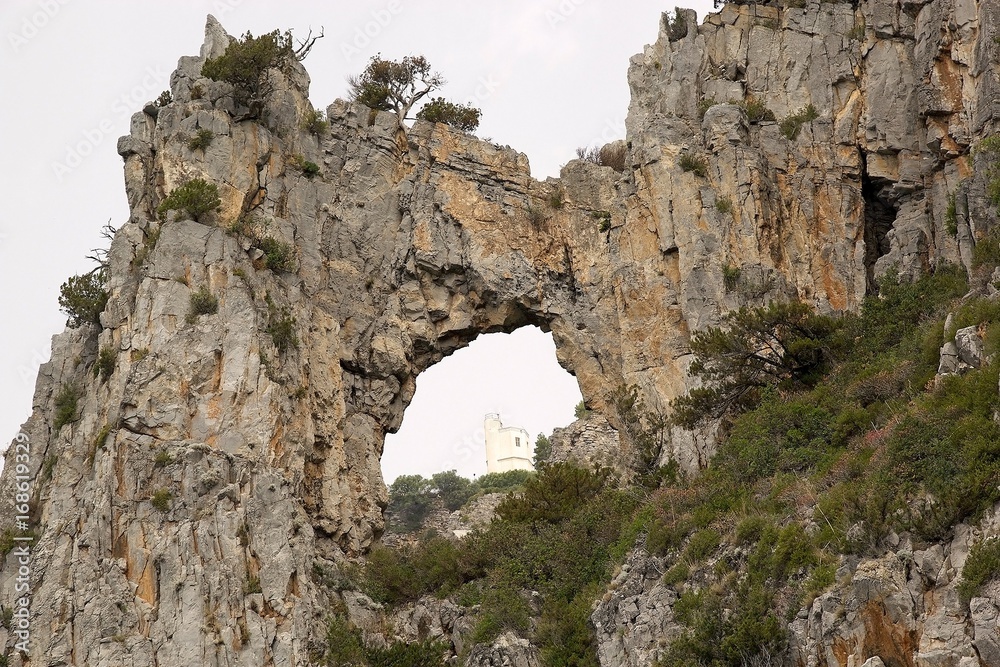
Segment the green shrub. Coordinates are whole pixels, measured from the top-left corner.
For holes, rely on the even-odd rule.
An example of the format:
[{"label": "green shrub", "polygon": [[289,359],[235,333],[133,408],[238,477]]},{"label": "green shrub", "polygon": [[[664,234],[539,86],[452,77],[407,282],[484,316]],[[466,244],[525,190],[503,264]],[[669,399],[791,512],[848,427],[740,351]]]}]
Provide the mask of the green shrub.
[{"label": "green shrub", "polygon": [[315,163],[307,160],[301,155],[294,155],[289,160],[289,164],[301,172],[304,176],[310,180],[316,176],[321,174],[321,168]]},{"label": "green shrub", "polygon": [[690,575],[690,568],[685,562],[678,562],[663,574],[662,582],[668,586],[676,586],[685,582]]},{"label": "green shrub", "polygon": [[489,643],[505,632],[510,631],[521,636],[525,635],[529,627],[530,611],[526,602],[518,591],[500,586],[487,588],[484,592],[482,604],[477,624],[472,634],[472,641],[476,643]]},{"label": "green shrub", "polygon": [[431,492],[432,487],[431,482],[420,475],[400,475],[389,488],[389,503],[387,509],[393,519],[393,525],[399,525],[403,532],[411,532],[421,527],[431,508],[432,501]]},{"label": "green shrub", "polygon": [[104,271],[97,270],[89,273],[70,277],[60,288],[60,295],[58,301],[61,309],[68,315],[67,326],[75,328],[87,324],[95,324],[100,326],[100,314],[105,310],[110,294],[103,288],[104,278]]},{"label": "green shrub", "polygon": [[173,494],[167,489],[158,489],[151,495],[150,502],[153,508],[163,513],[168,512],[172,504]]},{"label": "green shrub", "polygon": [[591,214],[594,219],[599,221],[599,232],[606,232],[610,230],[611,226],[612,215],[609,211],[597,210]]},{"label": "green shrub", "polygon": [[94,438],[91,444],[91,450],[90,457],[92,461],[98,449],[103,449],[107,438],[110,434],[112,428],[110,423],[106,423]]},{"label": "green shrub", "polygon": [[259,241],[257,246],[264,254],[266,266],[273,271],[278,272],[290,272],[294,269],[295,261],[295,249],[291,244],[269,237],[265,237]]},{"label": "green shrub", "polygon": [[154,104],[157,107],[164,107],[168,105],[173,102],[172,94],[169,89],[161,92]]},{"label": "green shrub", "polygon": [[669,16],[666,26],[669,41],[673,42],[682,39],[688,35],[688,26],[686,21],[680,12],[679,8],[675,8],[673,14]]},{"label": "green shrub", "polygon": [[548,461],[551,455],[552,445],[548,437],[540,433],[536,439],[533,458],[533,465],[536,469]]},{"label": "green shrub", "polygon": [[690,539],[684,553],[684,558],[690,563],[695,564],[703,561],[715,551],[721,542],[721,537],[718,532],[710,528],[706,528],[693,534]]},{"label": "green shrub", "polygon": [[972,260],[972,267],[977,268],[984,267],[990,270],[1000,265],[1000,234],[991,230],[989,234],[983,238],[977,241],[973,251]]},{"label": "green shrub", "polygon": [[698,332],[691,338],[691,349],[696,358],[689,371],[703,380],[704,385],[673,401],[673,421],[679,425],[689,428],[708,419],[743,410],[759,401],[761,388],[777,384],[784,387],[807,386],[818,380],[828,367],[841,323],[832,317],[815,314],[809,305],[798,302],[773,302],[767,306],[759,308],[744,307],[725,316],[722,325]]},{"label": "green shrub", "polygon": [[161,203],[157,209],[157,213],[162,217],[172,210],[184,212],[193,220],[200,221],[202,217],[214,210],[221,210],[221,200],[218,195],[217,185],[209,183],[202,179],[197,178],[188,181],[174,189]]},{"label": "green shrub", "polygon": [[443,123],[465,132],[473,132],[479,127],[481,112],[478,108],[461,104],[456,104],[439,97],[427,103],[416,115],[417,119],[438,123]]},{"label": "green shrub", "polygon": [[52,477],[53,471],[58,459],[55,455],[50,455],[44,460],[40,478],[42,483],[48,482]]},{"label": "green shrub", "polygon": [[296,320],[287,308],[277,309],[269,305],[268,325],[266,329],[279,353],[283,353],[292,348],[298,348],[299,340],[295,331]]},{"label": "green shrub", "polygon": [[245,582],[244,580],[243,591],[244,595],[258,594],[262,592],[262,590],[259,577],[251,575],[248,572]]},{"label": "green shrub", "polygon": [[366,647],[362,641],[361,632],[352,626],[341,612],[329,618],[325,640],[326,647],[319,664],[329,667],[438,667],[442,664],[448,647],[440,642],[425,640],[410,644],[397,641],[382,647]]},{"label": "green shrub", "polygon": [[523,494],[506,496],[496,510],[496,515],[506,522],[521,523],[536,521],[558,522],[572,516],[576,508],[601,492],[611,479],[609,471],[605,469],[591,470],[580,468],[569,463],[557,462],[543,467],[537,475],[525,480]]},{"label": "green shrub", "polygon": [[864,17],[862,15],[855,23],[851,30],[847,34],[848,39],[855,41],[862,41],[865,39],[866,31],[866,25]]},{"label": "green shrub", "polygon": [[218,312],[218,299],[210,291],[207,287],[203,285],[197,290],[191,293],[190,298],[190,304],[188,316],[188,322],[194,322],[199,315],[215,314]]},{"label": "green shrub", "polygon": [[290,32],[281,33],[277,30],[254,38],[250,32],[231,42],[222,56],[206,59],[200,74],[210,79],[232,84],[234,100],[239,104],[250,108],[251,116],[258,116],[266,99],[273,91],[273,83],[269,80],[268,69],[275,68],[285,72],[296,57]]},{"label": "green shrub", "polygon": [[704,98],[698,102],[697,109],[697,114],[699,119],[703,119],[708,110],[708,109],[720,103],[713,98]]},{"label": "green shrub", "polygon": [[548,198],[548,203],[550,207],[557,210],[563,208],[565,202],[564,199],[564,192],[560,189],[557,188]]},{"label": "green shrub", "polygon": [[194,151],[200,150],[205,151],[211,144],[215,136],[213,131],[207,128],[200,128],[188,141],[187,145],[189,150]]},{"label": "green shrub", "polygon": [[758,123],[764,121],[775,121],[775,114],[767,108],[764,101],[752,95],[748,95],[739,105],[746,114],[750,123]]},{"label": "green shrub", "polygon": [[945,213],[945,226],[946,230],[950,236],[955,237],[957,236],[958,229],[957,224],[957,192],[952,191],[948,196],[947,205]]},{"label": "green shrub", "polygon": [[489,493],[508,492],[521,489],[527,481],[536,475],[536,472],[525,470],[513,470],[499,473],[488,473],[478,478],[474,483],[476,490],[483,493]]},{"label": "green shrub", "polygon": [[77,419],[78,401],[82,394],[75,385],[67,383],[63,383],[55,397],[54,405],[55,409],[53,424],[53,431],[57,433],[67,424],[71,423]]},{"label": "green shrub", "polygon": [[970,550],[961,574],[961,580],[957,588],[960,598],[964,604],[968,604],[971,599],[977,596],[983,585],[1000,575],[1000,539],[993,537],[976,543]]},{"label": "green shrub", "polygon": [[818,113],[813,105],[811,104],[806,107],[790,115],[781,121],[779,126],[780,130],[785,137],[790,140],[795,140],[798,136],[803,125],[807,122],[811,122],[819,117]]},{"label": "green shrub", "polygon": [[314,135],[319,136],[325,135],[330,129],[330,124],[324,111],[313,108],[306,111],[302,124],[302,128],[306,131]]},{"label": "green shrub", "polygon": [[726,263],[722,268],[723,282],[726,291],[731,292],[735,291],[739,285],[741,274],[741,269],[737,266]]},{"label": "green shrub", "polygon": [[541,646],[543,664],[547,665],[589,667],[599,667],[595,640],[590,629],[590,617],[593,600],[599,597],[601,591],[591,585],[569,600],[557,599],[548,601],[544,608],[536,630],[536,640]]},{"label": "green shrub", "polygon": [[691,172],[700,177],[707,177],[708,171],[708,165],[707,160],[703,157],[694,155],[690,153],[682,153],[678,161],[678,166],[685,172]]},{"label": "green shrub", "polygon": [[165,467],[171,464],[175,461],[174,457],[165,449],[160,449],[157,453],[154,459],[154,468],[160,468]]},{"label": "green shrub", "polygon": [[997,207],[997,214],[1000,215],[1000,134],[996,134],[984,139],[977,148],[976,152],[986,154],[990,161],[987,166],[987,195],[992,203]]},{"label": "green shrub", "polygon": [[107,380],[110,377],[114,370],[117,358],[117,350],[111,346],[100,347],[99,355],[93,370],[94,376],[100,378],[102,382]]},{"label": "green shrub", "polygon": [[449,511],[457,510],[466,504],[475,491],[471,481],[458,475],[454,469],[432,475],[431,480],[432,493],[441,500]]},{"label": "green shrub", "polygon": [[733,207],[732,200],[727,197],[717,198],[715,205],[716,210],[720,213],[725,214],[731,214],[733,211]]}]

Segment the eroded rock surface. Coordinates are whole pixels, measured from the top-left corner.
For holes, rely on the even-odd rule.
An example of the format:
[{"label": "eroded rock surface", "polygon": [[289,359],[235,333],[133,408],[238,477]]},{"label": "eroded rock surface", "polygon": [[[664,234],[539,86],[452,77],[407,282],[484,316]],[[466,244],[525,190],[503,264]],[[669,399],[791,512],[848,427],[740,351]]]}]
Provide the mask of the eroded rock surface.
[{"label": "eroded rock surface", "polygon": [[[659,411],[690,386],[688,337],[737,306],[785,296],[802,299],[825,311],[853,310],[891,263],[908,276],[946,259],[970,264],[972,247],[997,218],[985,194],[985,155],[970,156],[969,147],[997,128],[1000,106],[996,51],[1000,5],[972,0],[864,1],[858,6],[809,0],[803,9],[731,4],[696,29],[692,12],[685,37],[671,42],[667,29],[631,63],[626,170],[571,160],[558,180],[534,181],[524,155],[424,121],[400,132],[394,116],[337,101],[329,107],[330,132],[318,137],[301,129],[310,78],[300,66],[272,75],[275,90],[263,123],[243,118],[227,86],[199,76],[204,58],[222,53],[231,38],[210,18],[201,55],[182,58],[171,80],[174,103],[134,115],[130,135],[119,140],[130,211],[110,247],[110,298],[100,329],[82,327],[54,337],[52,359],[40,371],[25,433],[32,443],[32,520],[40,532],[33,549],[31,665],[307,665],[323,634],[329,594],[314,578],[315,564],[362,553],[381,533],[386,494],[379,467],[384,433],[398,428],[420,372],[481,333],[535,324],[553,333],[560,362],[577,377],[588,407],[614,423],[608,396],[623,383],[639,385],[648,406]],[[958,622],[983,659],[997,649],[989,637],[996,601],[976,602],[970,621],[945,587],[933,601],[941,619],[932,643],[909,643],[915,655],[970,656]],[[221,209],[198,222],[173,213],[162,221],[154,212],[166,195],[192,177],[211,181],[220,189]],[[260,252],[224,228],[247,215],[268,225],[269,235],[295,248],[293,271],[269,271]],[[712,434],[675,431],[664,452],[690,473],[707,464],[714,449]],[[780,121],[811,103],[817,116],[787,137],[777,121],[751,119],[740,104],[761,99]],[[840,661],[814,624],[805,629],[804,664]],[[923,602],[911,609],[903,600],[887,623],[874,617],[865,634],[898,627],[912,634]],[[68,386],[79,395],[77,418],[55,432],[56,397]],[[205,286],[218,300],[218,312],[189,318],[192,293]],[[631,628],[658,628],[657,605],[637,602]],[[9,555],[0,576],[4,599],[12,600],[17,566]],[[482,648],[475,664],[492,664],[521,641],[507,637],[509,646]],[[113,372],[105,379],[91,372],[101,348],[115,352]],[[704,176],[680,168],[681,154],[706,158]],[[906,588],[908,577],[891,568],[875,573],[881,582]],[[0,495],[13,496],[13,447],[0,484]],[[214,133],[209,147],[192,151],[187,142],[201,128]],[[948,198],[956,198],[956,236],[946,232]],[[556,210],[546,204],[558,189],[565,204]],[[510,660],[537,661],[529,647]],[[314,178],[302,171],[306,161],[320,167]],[[606,656],[634,655],[624,648],[609,648]]]}]

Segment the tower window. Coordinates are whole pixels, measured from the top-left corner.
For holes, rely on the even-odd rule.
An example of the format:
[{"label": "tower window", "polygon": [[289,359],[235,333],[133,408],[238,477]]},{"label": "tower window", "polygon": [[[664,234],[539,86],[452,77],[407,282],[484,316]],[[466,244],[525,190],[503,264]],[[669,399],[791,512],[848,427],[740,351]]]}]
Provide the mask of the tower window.
[{"label": "tower window", "polygon": [[519,437],[515,437],[515,445],[519,447],[521,443],[520,439]]}]

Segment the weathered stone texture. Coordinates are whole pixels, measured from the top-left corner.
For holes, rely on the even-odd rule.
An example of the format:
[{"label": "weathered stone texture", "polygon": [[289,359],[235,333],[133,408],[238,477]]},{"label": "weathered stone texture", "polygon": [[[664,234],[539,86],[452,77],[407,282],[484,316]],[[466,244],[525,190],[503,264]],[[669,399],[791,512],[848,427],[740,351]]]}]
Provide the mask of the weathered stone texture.
[{"label": "weathered stone texture", "polygon": [[[826,311],[853,309],[890,263],[910,276],[945,259],[969,264],[973,245],[997,220],[985,193],[985,156],[969,157],[969,146],[999,127],[1000,89],[996,74],[997,2],[864,0],[859,7],[809,0],[805,9],[730,4],[695,30],[692,12],[686,36],[671,43],[666,31],[631,62],[626,170],[571,160],[557,180],[533,181],[525,155],[422,121],[402,132],[393,115],[338,101],[329,106],[330,132],[319,138],[301,129],[310,78],[300,66],[271,75],[276,89],[262,122],[242,118],[226,85],[199,76],[204,57],[221,54],[231,38],[210,18],[201,55],[182,58],[171,80],[174,103],[134,114],[130,135],[119,140],[130,212],[110,247],[110,297],[100,332],[82,327],[54,337],[52,360],[40,369],[27,433],[37,480],[32,512],[42,530],[34,550],[31,665],[307,665],[329,608],[327,593],[314,579],[312,565],[362,553],[381,534],[386,493],[379,466],[385,432],[398,428],[420,372],[481,334],[533,324],[552,331],[560,363],[576,375],[588,407],[615,424],[608,397],[623,383],[639,385],[647,405],[661,411],[690,385],[688,337],[737,306],[785,296],[803,299]],[[945,588],[934,642],[911,644],[920,655],[943,651],[959,618],[982,656],[997,650],[987,631],[993,610],[979,602],[971,623]],[[154,213],[166,194],[193,177],[219,186],[222,208],[199,222]],[[271,272],[258,251],[224,229],[245,214],[268,223],[270,235],[295,247],[294,271]],[[712,433],[674,431],[665,452],[690,472],[706,465],[714,449]],[[739,105],[750,95],[764,102],[780,120],[811,103],[819,115],[788,140],[774,121],[751,122]],[[508,638],[473,655],[480,665],[503,659],[536,665],[537,655]],[[79,419],[53,433],[54,399],[64,384],[80,389]],[[188,319],[191,294],[205,286],[219,299],[219,313]],[[919,618],[902,600],[889,624],[923,638]],[[117,351],[114,373],[103,381],[90,372],[101,347]],[[659,628],[658,605],[640,601],[630,627]],[[681,170],[677,158],[685,152],[707,158],[705,177]],[[299,343],[280,349],[268,331],[284,318]],[[957,236],[945,233],[945,209],[950,192],[957,193]],[[10,557],[0,573],[0,590],[11,599],[16,569]],[[187,141],[202,127],[215,135],[209,148],[192,152]],[[13,448],[0,483],[0,495],[11,497]],[[310,179],[297,167],[304,160],[319,164],[321,174]],[[556,210],[546,204],[557,188],[566,204]],[[605,655],[639,655],[616,644]],[[806,643],[811,660],[829,647]],[[698,113],[706,97],[722,103]],[[970,656],[963,643],[948,655]]]}]

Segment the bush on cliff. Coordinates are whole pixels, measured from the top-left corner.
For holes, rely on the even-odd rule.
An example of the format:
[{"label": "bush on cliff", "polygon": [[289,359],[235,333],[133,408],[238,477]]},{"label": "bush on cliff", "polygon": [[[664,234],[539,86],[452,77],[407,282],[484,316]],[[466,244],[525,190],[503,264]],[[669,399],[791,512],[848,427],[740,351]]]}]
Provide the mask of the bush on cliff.
[{"label": "bush on cliff", "polygon": [[73,328],[88,324],[95,324],[100,326],[100,314],[104,311],[110,295],[104,288],[104,271],[96,270],[85,274],[73,276],[61,285],[58,302],[60,307],[68,316],[66,325]]}]

